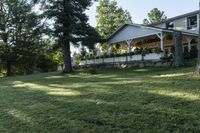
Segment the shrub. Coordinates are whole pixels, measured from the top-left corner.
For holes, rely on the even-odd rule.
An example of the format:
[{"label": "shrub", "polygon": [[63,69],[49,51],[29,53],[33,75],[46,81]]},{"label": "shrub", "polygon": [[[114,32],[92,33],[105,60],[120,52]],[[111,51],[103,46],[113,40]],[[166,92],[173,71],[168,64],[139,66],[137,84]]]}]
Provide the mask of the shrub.
[{"label": "shrub", "polygon": [[143,49],[141,54],[143,55],[141,56],[145,56],[145,55],[150,53],[150,50],[145,48],[146,49]]},{"label": "shrub", "polygon": [[157,54],[161,54],[159,53],[164,52],[159,48],[157,48],[153,51]]},{"label": "shrub", "polygon": [[43,72],[56,71],[57,69],[57,63],[54,62],[53,59],[52,59],[49,57],[45,55],[40,55],[42,56],[39,56],[36,67],[40,69],[42,73]]},{"label": "shrub", "polygon": [[189,54],[191,53],[185,52],[183,53],[184,59],[192,59],[191,55]]},{"label": "shrub", "polygon": [[135,54],[133,55],[141,54],[142,53],[142,49],[136,48],[133,53]]},{"label": "shrub", "polygon": [[88,72],[90,74],[97,74],[96,68],[93,68],[93,67],[89,69]]}]

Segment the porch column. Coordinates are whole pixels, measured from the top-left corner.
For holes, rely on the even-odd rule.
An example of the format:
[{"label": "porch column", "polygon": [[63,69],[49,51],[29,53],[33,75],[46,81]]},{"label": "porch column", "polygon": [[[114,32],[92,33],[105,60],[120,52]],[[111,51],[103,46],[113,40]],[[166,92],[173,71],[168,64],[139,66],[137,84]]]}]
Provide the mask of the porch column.
[{"label": "porch column", "polygon": [[160,41],[160,45],[161,51],[165,52],[164,51],[164,42],[165,34],[164,36],[163,32],[159,33],[157,35],[160,39],[161,43]]},{"label": "porch column", "polygon": [[110,44],[109,47],[108,51],[110,51],[107,53],[112,54],[113,52],[113,44]]},{"label": "porch column", "polygon": [[186,37],[186,40],[188,44],[188,51],[190,54],[191,48],[191,44],[192,38],[190,37]]},{"label": "porch column", "polygon": [[131,44],[133,40],[134,39],[131,39],[126,41],[128,45],[128,52],[130,55],[131,49]]}]

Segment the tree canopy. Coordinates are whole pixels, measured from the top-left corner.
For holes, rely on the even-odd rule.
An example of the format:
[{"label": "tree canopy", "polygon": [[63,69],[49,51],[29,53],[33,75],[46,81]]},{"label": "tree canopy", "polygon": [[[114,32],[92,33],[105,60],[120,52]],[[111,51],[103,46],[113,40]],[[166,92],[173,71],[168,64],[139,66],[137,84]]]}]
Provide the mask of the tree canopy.
[{"label": "tree canopy", "polygon": [[6,32],[6,34],[2,35],[2,39],[4,40],[4,43],[0,45],[0,50],[4,52],[0,52],[1,63],[5,65],[7,69],[7,74],[11,76],[12,72],[11,67],[15,67],[21,68],[21,70],[25,72],[29,71],[30,67],[30,66],[34,66],[33,63],[36,59],[36,55],[38,54],[40,47],[40,41],[39,43],[41,32],[40,19],[38,15],[33,11],[34,5],[35,4],[28,0],[1,0],[0,3],[0,30],[4,32]]},{"label": "tree canopy", "polygon": [[99,5],[97,7],[97,13],[96,17],[97,21],[97,25],[96,28],[98,32],[101,36],[105,38],[109,36],[117,29],[123,24],[126,23],[132,23],[132,19],[130,13],[126,10],[122,9],[122,8],[117,6],[117,2],[115,0],[109,1],[111,0],[100,0],[99,3]]},{"label": "tree canopy", "polygon": [[160,22],[166,19],[167,19],[167,17],[164,12],[165,11],[161,11],[157,8],[153,8],[148,14],[148,18],[147,18],[143,20],[143,24],[148,24]]},{"label": "tree canopy", "polygon": [[44,16],[53,21],[53,26],[54,27],[49,30],[56,39],[58,43],[56,44],[62,49],[64,57],[64,63],[65,65],[64,72],[68,73],[74,71],[72,70],[71,57],[70,44],[79,45],[79,44],[86,45],[91,48],[94,44],[95,42],[99,41],[100,37],[93,27],[91,27],[88,23],[88,18],[86,14],[85,13],[86,9],[92,4],[92,0],[58,0],[60,1],[52,0],[42,0],[43,4],[43,6]]},{"label": "tree canopy", "polygon": [[[25,0],[0,0],[0,31],[7,32],[3,36],[4,43],[0,44],[0,64],[1,62],[0,69],[4,66],[7,68],[7,74],[11,75],[13,70],[17,68],[17,71],[31,71],[36,67],[46,68],[43,65],[47,66],[56,64],[63,64],[57,59],[64,60],[64,65],[65,67],[64,72],[72,72],[71,58],[71,54],[70,45],[84,45],[93,49],[94,43],[98,42],[101,38],[94,28],[88,24],[88,17],[85,12],[92,3],[92,0]],[[64,58],[55,58],[59,50],[59,57],[61,51]],[[46,37],[51,38],[50,41],[45,41]],[[55,55],[50,54],[54,50]],[[50,61],[55,59],[55,63]],[[37,60],[40,59],[40,62]]]}]

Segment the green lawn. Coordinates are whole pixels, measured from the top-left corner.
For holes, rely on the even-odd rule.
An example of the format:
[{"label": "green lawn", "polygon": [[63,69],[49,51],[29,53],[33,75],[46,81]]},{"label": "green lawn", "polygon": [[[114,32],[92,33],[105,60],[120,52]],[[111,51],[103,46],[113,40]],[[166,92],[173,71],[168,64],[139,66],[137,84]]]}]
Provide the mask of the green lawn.
[{"label": "green lawn", "polygon": [[73,74],[65,75],[58,73],[53,73],[16,77],[0,79],[0,133],[95,133],[129,133],[169,133],[173,132],[184,133],[200,133],[200,77],[193,75],[194,67],[191,68],[150,68],[146,69],[102,70],[95,75],[91,75],[83,72],[78,72]]}]

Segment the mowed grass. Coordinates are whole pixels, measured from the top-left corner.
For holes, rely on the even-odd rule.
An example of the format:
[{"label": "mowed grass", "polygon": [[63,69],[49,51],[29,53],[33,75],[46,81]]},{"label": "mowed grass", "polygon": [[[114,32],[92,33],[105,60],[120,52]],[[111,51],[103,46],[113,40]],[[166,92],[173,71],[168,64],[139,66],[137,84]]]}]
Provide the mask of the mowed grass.
[{"label": "mowed grass", "polygon": [[73,74],[68,74],[64,75],[59,73],[53,73],[5,78],[0,79],[0,133],[95,133],[143,133],[169,133],[173,132],[182,133],[200,133],[200,77],[193,74],[195,67],[190,68],[157,68],[129,69],[119,70],[115,69],[109,70],[99,70],[97,75],[91,75],[84,72],[77,72]]}]

